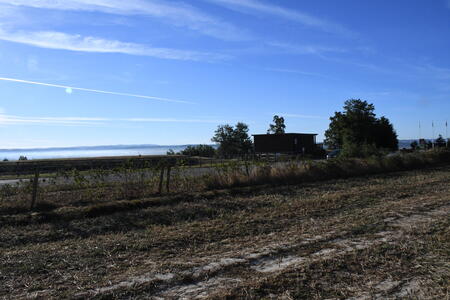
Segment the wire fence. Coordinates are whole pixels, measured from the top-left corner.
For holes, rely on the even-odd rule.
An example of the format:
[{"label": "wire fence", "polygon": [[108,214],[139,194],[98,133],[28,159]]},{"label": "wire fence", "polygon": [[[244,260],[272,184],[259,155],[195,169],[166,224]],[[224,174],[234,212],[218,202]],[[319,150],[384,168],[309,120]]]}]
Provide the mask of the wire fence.
[{"label": "wire fence", "polygon": [[299,157],[289,156],[249,156],[231,159],[210,159],[175,156],[171,157],[123,159],[111,159],[59,160],[12,162],[0,164],[0,171],[6,179],[0,180],[0,214],[18,211],[51,210],[61,206],[80,206],[113,201],[136,199],[160,195],[204,190],[212,187],[215,183],[229,181],[232,177],[241,176],[249,177],[271,165],[291,163],[297,163],[302,161]]}]

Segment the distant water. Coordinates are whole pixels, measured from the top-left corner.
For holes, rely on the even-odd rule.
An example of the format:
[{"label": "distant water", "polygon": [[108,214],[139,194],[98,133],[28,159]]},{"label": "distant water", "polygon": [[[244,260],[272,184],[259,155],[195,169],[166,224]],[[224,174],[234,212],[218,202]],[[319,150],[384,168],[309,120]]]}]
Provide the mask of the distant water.
[{"label": "distant water", "polygon": [[[186,148],[189,145],[162,146],[158,145],[119,145],[115,146],[104,146],[82,147],[55,148],[17,149],[0,149],[0,160],[6,159],[11,160],[16,160],[21,156],[25,156],[29,159],[65,158],[101,157],[116,156],[153,155],[164,155],[171,149],[178,152]],[[414,140],[399,140],[399,148],[410,148],[410,143]]]},{"label": "distant water", "polygon": [[99,157],[117,156],[152,155],[164,155],[171,149],[178,152],[186,148],[188,145],[165,146],[155,145],[120,145],[116,146],[105,146],[83,147],[53,148],[20,149],[0,149],[0,160],[6,159],[11,160],[16,160],[21,156],[25,156],[29,159],[67,158]]},{"label": "distant water", "polygon": [[419,141],[417,140],[399,140],[399,149],[404,149],[402,148],[410,149],[411,147],[411,143],[414,141]]}]

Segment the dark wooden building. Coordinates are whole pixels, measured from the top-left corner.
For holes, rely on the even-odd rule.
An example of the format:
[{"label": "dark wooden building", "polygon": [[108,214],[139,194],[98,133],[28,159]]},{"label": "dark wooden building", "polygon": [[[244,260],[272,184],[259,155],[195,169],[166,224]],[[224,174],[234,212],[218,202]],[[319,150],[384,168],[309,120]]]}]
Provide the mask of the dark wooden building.
[{"label": "dark wooden building", "polygon": [[297,154],[309,154],[314,152],[316,145],[316,138],[317,134],[293,133],[287,133],[283,134],[263,134],[253,135],[254,139],[254,145],[256,154],[269,153]]}]

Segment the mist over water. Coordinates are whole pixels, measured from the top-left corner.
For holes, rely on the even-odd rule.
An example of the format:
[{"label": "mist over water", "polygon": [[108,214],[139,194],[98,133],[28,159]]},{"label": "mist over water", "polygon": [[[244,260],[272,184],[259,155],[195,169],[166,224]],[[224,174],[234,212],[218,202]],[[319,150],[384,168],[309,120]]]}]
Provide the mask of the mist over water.
[{"label": "mist over water", "polygon": [[[96,157],[125,156],[152,155],[165,155],[171,149],[178,152],[186,148],[189,145],[174,145],[170,146],[150,145],[118,145],[116,146],[104,146],[82,147],[55,148],[25,149],[0,149],[0,161],[4,159],[13,160],[17,160],[21,156],[25,156],[29,159],[40,159],[63,158],[73,158]],[[399,148],[410,148],[410,143],[414,140],[399,140]]]},{"label": "mist over water", "polygon": [[0,160],[6,159],[11,160],[16,160],[21,156],[25,156],[30,159],[68,158],[100,157],[119,156],[155,155],[164,155],[171,149],[178,152],[186,148],[187,145],[166,146],[152,145],[143,145],[135,146],[131,145],[127,146],[119,145],[121,146],[106,146],[84,147],[56,148],[30,149],[0,149]]}]

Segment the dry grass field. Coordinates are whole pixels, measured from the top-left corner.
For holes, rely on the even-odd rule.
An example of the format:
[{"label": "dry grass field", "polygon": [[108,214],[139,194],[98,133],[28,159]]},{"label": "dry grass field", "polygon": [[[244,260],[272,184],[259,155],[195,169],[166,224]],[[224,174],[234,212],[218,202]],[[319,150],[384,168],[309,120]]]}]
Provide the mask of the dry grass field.
[{"label": "dry grass field", "polygon": [[4,212],[0,217],[0,299],[87,299],[194,299],[198,298],[221,299],[450,299],[450,167],[441,167],[310,183],[283,185],[263,185],[132,200],[123,200],[118,203],[102,206],[86,203],[82,206],[63,206],[49,213]]}]

